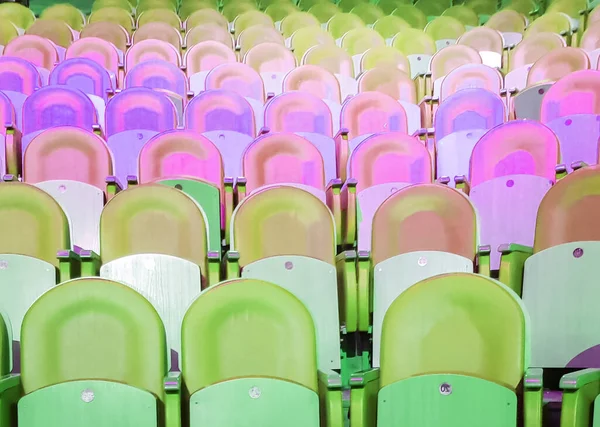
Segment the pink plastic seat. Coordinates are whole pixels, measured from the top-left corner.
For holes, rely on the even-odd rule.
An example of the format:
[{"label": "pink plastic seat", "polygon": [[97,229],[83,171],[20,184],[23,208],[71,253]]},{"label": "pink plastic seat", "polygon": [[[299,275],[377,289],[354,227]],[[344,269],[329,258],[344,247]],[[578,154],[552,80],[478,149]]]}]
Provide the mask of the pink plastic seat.
[{"label": "pink plastic seat", "polygon": [[25,60],[31,63],[38,68],[43,84],[47,84],[49,74],[59,60],[58,53],[55,45],[47,39],[34,35],[22,35],[10,41],[5,47],[3,52],[3,56],[17,57]]},{"label": "pink plastic seat", "polygon": [[0,58],[0,90],[9,98],[15,109],[16,119],[16,125],[20,130],[22,127],[22,115],[23,105],[27,97],[42,86],[42,82],[40,74],[37,68],[32,64],[24,59],[13,57],[4,56]]}]

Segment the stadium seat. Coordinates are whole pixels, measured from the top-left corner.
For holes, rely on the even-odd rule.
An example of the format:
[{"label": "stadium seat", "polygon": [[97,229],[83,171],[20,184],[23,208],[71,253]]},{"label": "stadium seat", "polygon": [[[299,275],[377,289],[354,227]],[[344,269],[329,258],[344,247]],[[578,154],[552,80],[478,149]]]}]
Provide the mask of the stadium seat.
[{"label": "stadium seat", "polygon": [[497,12],[491,16],[489,18],[485,24],[485,26],[496,30],[500,32],[504,41],[504,47],[506,48],[517,45],[522,40],[526,25],[526,18],[518,12],[510,9],[506,9]]},{"label": "stadium seat", "polygon": [[585,70],[573,72],[557,81],[548,91],[542,101],[540,117],[540,121],[548,126],[557,136],[560,142],[561,161],[569,167],[574,163],[579,162],[595,165],[598,161],[598,140],[600,133],[598,126],[598,117],[600,110],[596,109],[597,101],[596,88],[600,81],[600,72],[595,70]]},{"label": "stadium seat", "polygon": [[[38,299],[28,311],[23,322],[21,359],[22,365],[21,385],[24,393],[18,404],[19,425],[27,426],[68,424],[76,420],[87,425],[102,423],[118,424],[123,423],[174,426],[179,425],[180,392],[177,377],[168,375],[166,368],[166,344],[163,324],[156,311],[144,297],[120,283],[97,278],[86,278],[67,282],[53,288]],[[63,347],[62,343],[68,343],[68,351]]]},{"label": "stadium seat", "polygon": [[129,33],[121,26],[117,23],[109,22],[97,22],[95,23],[90,23],[84,27],[80,34],[80,39],[84,39],[90,37],[100,38],[113,44],[118,50],[119,59],[121,63],[124,63],[124,54],[130,41]]},{"label": "stadium seat", "polygon": [[423,76],[428,73],[432,56],[436,53],[436,48],[435,41],[423,31],[413,28],[403,30],[394,36],[392,40],[392,46],[398,50],[408,58],[411,66],[411,77]]},{"label": "stadium seat", "polygon": [[386,43],[389,45],[395,35],[406,29],[411,28],[409,24],[401,18],[397,16],[393,15],[387,15],[378,19],[373,25],[373,29],[376,31],[386,39]]},{"label": "stadium seat", "polygon": [[129,11],[118,7],[106,7],[92,12],[88,18],[88,24],[92,24],[102,22],[110,22],[116,24],[125,29],[128,34],[131,35],[135,26],[134,20]]},{"label": "stadium seat", "polygon": [[321,24],[317,18],[313,14],[305,12],[295,12],[286,16],[281,22],[281,32],[285,38],[291,37],[293,33],[297,30],[301,28],[308,27],[321,27]]},{"label": "stadium seat", "polygon": [[73,245],[99,253],[98,226],[105,199],[114,192],[106,182],[107,178],[113,174],[112,169],[113,161],[108,148],[102,139],[89,131],[68,126],[48,129],[34,138],[25,150],[23,160],[23,181],[37,186],[52,196],[61,206],[69,218],[71,226],[71,238]]},{"label": "stadium seat", "polygon": [[258,25],[253,26],[248,28],[241,32],[237,38],[237,47],[239,50],[239,56],[243,59],[248,51],[254,47],[264,43],[275,43],[284,46],[286,42],[283,36],[276,28]]},{"label": "stadium seat", "polygon": [[46,20],[57,20],[65,22],[71,29],[77,32],[81,31],[81,30],[85,24],[86,18],[84,14],[73,5],[66,3],[57,3],[45,8],[41,14],[39,19]]},{"label": "stadium seat", "polygon": [[112,88],[115,89],[122,83],[116,78],[119,76],[119,70],[123,63],[122,52],[119,56],[119,50],[112,43],[97,37],[88,37],[77,40],[67,50],[65,54],[65,60],[77,58],[85,58],[94,61],[108,72],[110,77]]},{"label": "stadium seat", "polygon": [[478,51],[482,59],[483,64],[493,68],[501,69],[503,65],[503,57],[504,43],[502,35],[497,31],[488,27],[478,27],[470,30],[465,33],[457,40],[457,44],[462,45],[466,45],[473,48]]},{"label": "stadium seat", "polygon": [[283,88],[283,80],[287,73],[294,69],[296,65],[296,60],[292,52],[283,45],[278,43],[261,43],[248,50],[244,56],[243,61],[261,75],[265,87],[265,91],[269,96],[281,94]]},{"label": "stadium seat", "polygon": [[11,40],[4,48],[3,55],[20,58],[30,62],[37,67],[39,73],[42,79],[42,84],[47,84],[49,74],[59,60],[59,57],[56,46],[50,41],[41,37],[33,35],[23,35]]},{"label": "stadium seat", "polygon": [[155,60],[161,60],[169,62],[178,67],[181,65],[181,57],[179,51],[172,45],[162,40],[148,39],[134,44],[127,52],[125,58],[125,71],[128,72],[135,66],[146,61]]},{"label": "stadium seat", "polygon": [[430,64],[431,80],[433,91],[432,93],[434,97],[439,98],[441,94],[442,81],[450,72],[463,65],[474,64],[482,64],[482,58],[476,50],[470,47],[462,45],[452,45],[438,51],[432,58]]},{"label": "stadium seat", "polygon": [[436,42],[436,48],[438,51],[448,46],[456,44],[456,42],[466,31],[465,26],[458,19],[448,16],[440,16],[430,21],[425,27],[424,32],[430,36]]},{"label": "stadium seat", "polygon": [[314,316],[299,297],[274,284],[249,278],[224,282],[211,288],[197,298],[187,311],[182,325],[183,359],[182,378],[188,396],[183,407],[189,417],[189,426],[214,425],[236,425],[246,422],[269,427],[278,425],[335,427],[342,425],[341,391],[339,385],[318,363],[317,354],[319,330],[313,321]]},{"label": "stadium seat", "polygon": [[398,16],[405,20],[413,29],[423,30],[428,22],[427,16],[420,10],[413,5],[409,4],[397,4],[397,7],[393,10],[392,15]]},{"label": "stadium seat", "polygon": [[[181,191],[164,185],[145,184],[120,192],[107,203],[101,215],[100,230],[101,261],[100,276],[123,283],[139,292],[152,303],[160,315],[165,326],[168,344],[171,351],[171,369],[176,370],[178,357],[181,350],[180,339],[181,321],[186,309],[203,288],[219,281],[219,255],[207,251],[208,233],[207,222],[204,213],[194,200]],[[93,256],[83,261],[91,263],[98,262]]]},{"label": "stadium seat", "polygon": [[[312,47],[307,50],[302,59],[302,64],[309,65],[318,66],[328,71],[338,79],[341,92],[341,101],[345,100],[348,96],[352,96],[358,93],[355,75],[359,73],[360,69],[355,69],[354,61],[351,55],[341,48],[332,44],[324,43]],[[312,72],[316,74],[321,74],[314,71]]]},{"label": "stadium seat", "polygon": [[114,163],[114,172],[120,184],[124,185],[127,181],[127,177],[131,175],[137,175],[138,159],[139,153],[144,144],[151,138],[159,133],[176,128],[177,124],[177,112],[175,106],[166,95],[147,88],[130,88],[119,93],[108,102],[106,109],[106,124],[105,128],[108,145],[113,155]]},{"label": "stadium seat", "polygon": [[145,40],[160,40],[170,44],[179,52],[184,44],[179,30],[164,22],[149,22],[138,28],[134,33],[132,37],[133,43],[134,45]]},{"label": "stadium seat", "polygon": [[42,86],[42,82],[41,77],[37,68],[27,61],[20,58],[4,56],[0,58],[0,89],[10,100],[14,107],[15,112],[16,126],[18,129],[22,129],[22,108],[26,98]]},{"label": "stadium seat", "polygon": [[36,19],[35,15],[32,10],[28,8],[20,3],[14,2],[10,2],[7,4],[2,4],[0,7],[0,18],[6,19],[14,24],[18,29],[25,30],[31,26]]},{"label": "stadium seat", "polygon": [[204,91],[206,76],[210,70],[223,63],[228,63],[237,62],[236,56],[233,50],[224,44],[213,40],[207,40],[196,44],[187,50],[184,59],[186,73],[189,80],[190,90],[197,95]]},{"label": "stadium seat", "polygon": [[365,24],[360,17],[354,14],[350,13],[337,13],[330,18],[327,22],[327,30],[335,40],[340,40],[345,34],[351,30],[358,28],[364,28]]}]

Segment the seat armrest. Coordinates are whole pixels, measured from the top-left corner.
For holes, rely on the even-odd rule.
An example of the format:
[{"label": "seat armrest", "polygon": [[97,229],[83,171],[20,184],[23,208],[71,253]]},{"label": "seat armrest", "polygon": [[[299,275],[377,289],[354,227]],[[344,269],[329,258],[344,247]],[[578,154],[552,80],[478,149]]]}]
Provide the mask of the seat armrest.
[{"label": "seat armrest", "polygon": [[57,252],[57,258],[59,262],[59,282],[63,282],[69,280],[79,277],[81,273],[81,259],[80,255],[73,251],[69,249],[65,250],[61,250]]},{"label": "seat armrest", "polygon": [[240,277],[240,271],[239,262],[240,254],[236,251],[231,250],[226,253],[224,258],[225,264],[226,276],[226,280],[230,280],[235,279]]},{"label": "seat armrest", "polygon": [[358,268],[357,299],[358,321],[358,330],[362,332],[368,332],[370,325],[370,316],[372,309],[371,275],[372,262],[369,251],[358,251]]},{"label": "seat armrest", "polygon": [[340,374],[336,372],[332,371],[327,371],[327,372],[319,370],[318,373],[318,378],[319,384],[325,387],[330,390],[342,390],[342,379]]},{"label": "seat armrest", "polygon": [[105,179],[106,186],[106,190],[107,202],[119,192],[122,191],[123,187],[122,185],[116,176],[107,176],[106,181]]},{"label": "seat armrest", "polygon": [[342,184],[341,179],[337,178],[331,180],[328,184],[326,190],[326,198],[327,204],[333,215],[336,229],[336,241],[337,245],[343,245],[343,235],[341,194]]},{"label": "seat armrest", "polygon": [[509,287],[520,296],[522,291],[524,268],[526,260],[533,254],[533,249],[527,246],[515,244],[505,244],[499,246],[498,251],[501,252],[501,259],[499,275],[499,281],[503,283]]},{"label": "seat armrest", "polygon": [[258,136],[262,136],[267,134],[271,132],[271,131],[269,127],[264,126],[259,130],[258,135]]},{"label": "seat armrest", "polygon": [[581,161],[576,161],[571,163],[571,169],[574,171],[590,166],[585,162]]},{"label": "seat armrest", "polygon": [[560,387],[563,391],[563,396],[561,412],[561,427],[587,427],[590,423],[590,417],[594,402],[600,393],[600,369],[585,369],[564,375],[560,381]]},{"label": "seat armrest", "polygon": [[224,236],[225,244],[229,245],[230,234],[229,236],[230,229],[230,224],[235,204],[234,179],[231,177],[225,177],[223,183],[224,183],[223,187],[224,195],[223,194],[225,212],[224,213],[224,221],[225,223],[221,226],[224,232]]},{"label": "seat armrest", "polygon": [[347,333],[357,332],[358,324],[358,296],[357,273],[357,255],[355,250],[349,250],[343,252],[336,256],[336,265],[339,294],[340,312],[340,323],[345,326]]},{"label": "seat armrest", "polygon": [[468,195],[470,194],[470,184],[466,176],[464,175],[459,175],[454,177],[455,187],[458,190]]},{"label": "seat armrest", "polygon": [[341,375],[336,372],[330,371],[326,372],[318,371],[319,394],[320,408],[321,427],[344,427],[344,418],[342,380]]},{"label": "seat armrest", "polygon": [[528,368],[524,377],[523,391],[524,397],[523,411],[524,415],[524,427],[542,427],[543,405],[543,370],[540,368]]},{"label": "seat armrest", "polygon": [[207,286],[212,286],[220,282],[221,258],[220,253],[216,251],[209,251],[207,254],[208,265],[207,282]]},{"label": "seat armrest", "polygon": [[92,132],[98,136],[103,139],[106,139],[101,126],[99,125],[101,124],[93,124],[92,127]]},{"label": "seat armrest", "polygon": [[164,379],[165,405],[165,423],[166,427],[181,427],[181,373],[177,372],[170,372]]},{"label": "seat armrest", "polygon": [[354,247],[355,245],[357,234],[357,221],[358,217],[356,192],[357,184],[357,180],[353,178],[348,178],[344,184],[341,191],[341,202],[344,213],[342,217],[343,237],[343,244],[349,247]]},{"label": "seat armrest", "polygon": [[135,175],[127,175],[126,179],[127,181],[127,186],[128,188],[131,186],[135,186],[139,185],[139,181],[137,176]]},{"label": "seat armrest", "polygon": [[567,176],[568,172],[567,168],[565,164],[557,164],[559,165],[555,166],[555,171],[556,181],[557,181]]},{"label": "seat armrest", "polygon": [[375,427],[377,424],[376,418],[377,410],[377,397],[379,390],[379,369],[370,369],[370,370],[354,373],[350,381],[351,390],[350,401],[350,422],[353,427]]},{"label": "seat armrest", "polygon": [[81,250],[79,254],[81,258],[81,277],[91,277],[98,276],[100,271],[101,263],[101,259],[98,254],[91,250]]},{"label": "seat armrest", "polygon": [[487,277],[491,277],[490,257],[491,251],[491,245],[482,245],[477,247],[477,263],[478,273]]},{"label": "seat armrest", "polygon": [[450,177],[446,176],[440,176],[434,181],[438,184],[443,185],[448,185],[451,181]]}]

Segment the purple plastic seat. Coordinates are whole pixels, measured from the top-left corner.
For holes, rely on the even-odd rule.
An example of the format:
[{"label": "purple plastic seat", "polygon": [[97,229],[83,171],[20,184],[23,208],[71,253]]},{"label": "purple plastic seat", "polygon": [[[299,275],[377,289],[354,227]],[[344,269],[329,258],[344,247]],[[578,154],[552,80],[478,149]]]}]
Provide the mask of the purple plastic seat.
[{"label": "purple plastic seat", "polygon": [[600,71],[592,70],[584,70],[574,72],[557,81],[547,92],[542,102],[541,111],[541,122],[554,131],[560,141],[560,145],[562,162],[569,166],[574,162],[582,161],[588,164],[597,164],[599,155],[598,144],[600,137]]},{"label": "purple plastic seat", "polygon": [[559,160],[559,146],[557,138],[549,128],[536,121],[523,120],[508,122],[496,127],[483,136],[475,146],[471,157],[470,170],[471,191],[469,196],[479,212],[480,235],[480,244],[491,246],[491,267],[494,271],[500,268],[500,254],[497,250],[500,245],[514,243],[533,247],[537,212],[542,198],[555,182],[555,167]]},{"label": "purple plastic seat", "polygon": [[332,137],[332,122],[331,111],[324,101],[309,93],[298,91],[284,93],[274,97],[265,105],[265,128],[273,132],[293,132],[311,141],[319,150],[323,158],[327,183],[337,178],[336,163],[335,143]]},{"label": "purple plastic seat", "polygon": [[0,90],[9,97],[15,109],[16,119],[16,125],[20,130],[22,127],[22,109],[26,98],[42,86],[42,80],[37,68],[29,62],[23,59],[16,57],[5,57],[0,57]]},{"label": "purple plastic seat", "polygon": [[52,127],[63,126],[72,126],[91,131],[98,125],[97,115],[95,106],[84,92],[65,86],[46,86],[36,91],[26,99],[23,106],[22,151],[24,153],[31,139],[44,130]]},{"label": "purple plastic seat", "polygon": [[241,167],[242,155],[247,146],[254,140],[255,132],[255,122],[254,111],[248,102],[239,94],[225,90],[209,90],[201,93],[193,98],[188,104],[185,111],[185,121],[187,129],[203,134],[215,144],[221,153],[226,177],[235,178],[242,176]]},{"label": "purple plastic seat", "polygon": [[151,89],[143,88],[130,88],[119,93],[108,102],[106,109],[106,123],[105,127],[108,146],[112,152],[115,163],[114,171],[121,184],[125,183],[128,175],[137,175],[138,156],[143,146],[150,138],[162,132],[174,129],[177,125],[177,113],[174,105],[167,96]]},{"label": "purple plastic seat", "polygon": [[469,170],[469,161],[473,148],[479,139],[489,130],[505,121],[506,116],[504,103],[498,95],[484,89],[476,88],[459,90],[441,103],[435,115],[434,123],[436,143],[437,161],[437,177],[448,177],[452,180],[456,176],[468,176]]}]

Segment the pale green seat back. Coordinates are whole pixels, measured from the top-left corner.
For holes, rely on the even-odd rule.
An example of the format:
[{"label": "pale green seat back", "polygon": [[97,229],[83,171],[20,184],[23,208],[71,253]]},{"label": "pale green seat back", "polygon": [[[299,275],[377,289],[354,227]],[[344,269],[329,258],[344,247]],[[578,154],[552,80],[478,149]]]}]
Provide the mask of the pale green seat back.
[{"label": "pale green seat back", "polygon": [[526,361],[528,335],[526,315],[517,295],[497,281],[476,274],[452,273],[433,277],[420,282],[401,294],[390,307],[384,319],[382,332],[380,384],[382,388],[394,383],[418,376],[437,374],[453,374],[475,377],[499,384],[514,391],[528,366]]},{"label": "pale green seat back", "polygon": [[26,30],[36,19],[34,13],[28,8],[19,3],[13,2],[9,2],[0,4],[0,18],[6,19],[10,21],[19,28]]},{"label": "pale green seat back", "polygon": [[19,36],[17,28],[13,23],[8,20],[4,18],[0,18],[0,45],[6,46],[10,41]]},{"label": "pale green seat back", "polygon": [[67,3],[59,3],[46,8],[40,16],[41,19],[52,20],[59,20],[68,24],[73,30],[80,31],[85,24],[85,15],[78,9],[72,5]]},{"label": "pale green seat back", "polygon": [[414,6],[410,4],[397,5],[399,6],[391,14],[398,16],[406,21],[412,28],[419,29],[424,29],[427,23],[427,17],[421,10]]},{"label": "pale green seat back", "polygon": [[274,284],[253,279],[238,279],[220,284],[205,291],[190,306],[184,318],[182,328],[182,371],[185,387],[190,396],[203,389],[225,381],[251,377],[268,377],[295,383],[317,392],[317,373],[315,335],[312,317],[303,304],[289,292]]},{"label": "pale green seat back", "polygon": [[451,2],[448,0],[417,0],[415,3],[415,7],[422,11],[429,20],[441,15],[445,10],[451,6]]},{"label": "pale green seat back", "polygon": [[158,313],[146,299],[132,289],[119,283],[98,278],[86,278],[69,281],[53,288],[38,299],[29,310],[23,320],[21,350],[22,384],[24,393],[29,394],[45,387],[70,381],[95,379],[122,383],[151,392],[159,399],[163,400],[163,380],[166,373],[165,331]]},{"label": "pale green seat back", "polygon": [[600,348],[600,338],[596,326],[600,320],[600,315],[591,302],[600,297],[597,285],[597,266],[600,255],[600,230],[597,219],[600,214],[600,166],[596,165],[577,170],[555,184],[546,194],[539,206],[535,231],[534,254],[526,261],[523,290],[523,300],[531,316],[532,340],[532,366],[548,368],[585,368],[600,367],[598,352]]},{"label": "pale green seat back", "polygon": [[450,16],[439,16],[428,23],[424,30],[436,43],[437,51],[451,44],[455,44],[457,39],[465,33],[466,31],[465,27],[462,22],[455,18]]},{"label": "pale green seat back", "polygon": [[442,16],[448,16],[453,17],[462,22],[465,26],[469,26],[474,27],[479,25],[479,18],[477,14],[470,8],[466,6],[462,5],[458,5],[450,7],[443,12]]}]

